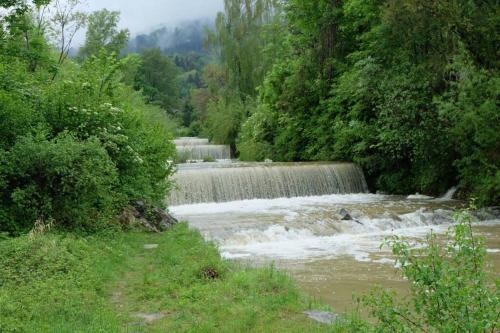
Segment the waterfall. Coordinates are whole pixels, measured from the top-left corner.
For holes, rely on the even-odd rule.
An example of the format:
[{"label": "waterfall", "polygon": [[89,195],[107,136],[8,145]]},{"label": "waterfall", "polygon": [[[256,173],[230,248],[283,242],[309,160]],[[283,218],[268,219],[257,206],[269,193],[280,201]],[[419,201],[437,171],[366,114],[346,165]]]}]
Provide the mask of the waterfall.
[{"label": "waterfall", "polygon": [[194,145],[190,146],[186,145],[187,146],[177,146],[177,154],[182,157],[186,157],[186,160],[202,160],[207,157],[209,157],[215,160],[221,160],[230,159],[230,150],[229,146],[221,145]]},{"label": "waterfall", "polygon": [[209,140],[204,138],[190,137],[181,137],[174,140],[174,144],[177,146],[184,146],[203,145],[207,145],[209,144]]},{"label": "waterfall", "polygon": [[451,200],[455,194],[457,190],[457,187],[453,187],[449,189],[440,199],[447,200]]},{"label": "waterfall", "polygon": [[174,144],[176,145],[177,155],[182,158],[189,161],[200,161],[208,157],[215,160],[228,160],[231,158],[230,151],[230,147],[226,145],[214,145],[210,144],[208,139],[193,137],[182,137],[174,140]]},{"label": "waterfall", "polygon": [[177,187],[166,200],[169,205],[175,205],[216,202],[225,202],[249,199],[268,199],[286,197],[312,196],[341,193],[363,193],[368,191],[362,170],[357,165],[346,163],[281,163],[277,164],[251,163],[243,164],[225,165],[221,164],[216,167],[180,168],[178,172],[174,177]]}]

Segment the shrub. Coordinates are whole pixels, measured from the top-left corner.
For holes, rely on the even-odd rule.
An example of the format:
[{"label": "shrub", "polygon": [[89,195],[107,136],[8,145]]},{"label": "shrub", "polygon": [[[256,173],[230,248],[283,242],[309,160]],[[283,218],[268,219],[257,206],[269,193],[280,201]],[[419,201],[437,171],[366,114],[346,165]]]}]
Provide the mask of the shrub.
[{"label": "shrub", "polygon": [[57,225],[68,228],[93,230],[101,228],[116,213],[116,209],[125,198],[118,191],[118,176],[116,168],[105,150],[96,138],[90,138],[85,141],[78,141],[70,135],[61,135],[51,140],[46,139],[42,134],[37,137],[20,137],[10,151],[3,154],[0,171],[0,194],[2,199],[0,205],[0,215],[2,219],[1,229],[11,232],[28,230],[38,218],[46,221],[55,220]]},{"label": "shrub", "polygon": [[499,326],[500,279],[496,279],[494,283],[487,278],[485,266],[485,258],[486,252],[483,240],[473,234],[471,213],[466,211],[456,215],[457,225],[452,227],[444,244],[433,234],[429,235],[423,246],[412,247],[408,242],[395,237],[388,241],[395,255],[402,274],[410,283],[410,297],[402,302],[396,301],[394,295],[386,291],[377,291],[363,300],[371,309],[371,314],[379,320],[375,326],[375,332],[496,332]]}]

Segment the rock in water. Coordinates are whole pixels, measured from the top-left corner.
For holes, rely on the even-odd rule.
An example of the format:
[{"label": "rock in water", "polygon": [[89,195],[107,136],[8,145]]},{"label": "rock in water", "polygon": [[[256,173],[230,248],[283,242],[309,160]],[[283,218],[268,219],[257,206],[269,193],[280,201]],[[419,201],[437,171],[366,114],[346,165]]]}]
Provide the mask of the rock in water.
[{"label": "rock in water", "polygon": [[339,212],[340,219],[343,220],[353,220],[352,216],[349,213],[346,209],[342,208]]},{"label": "rock in water", "polygon": [[305,314],[311,319],[324,324],[332,324],[338,317],[339,316],[335,314],[330,312],[315,310],[308,310],[310,311],[305,311],[304,314]]}]

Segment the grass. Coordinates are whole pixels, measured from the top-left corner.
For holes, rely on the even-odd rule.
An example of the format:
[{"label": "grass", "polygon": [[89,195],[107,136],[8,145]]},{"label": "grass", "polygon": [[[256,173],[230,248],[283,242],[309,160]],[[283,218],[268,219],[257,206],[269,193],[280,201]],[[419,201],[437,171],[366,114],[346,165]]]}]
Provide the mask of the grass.
[{"label": "grass", "polygon": [[[294,285],[289,276],[272,268],[260,269],[243,268],[222,259],[214,245],[205,242],[197,232],[191,230],[183,223],[165,234],[127,233],[80,237],[75,235],[53,233],[39,236],[33,240],[23,237],[0,242],[0,332],[287,332],[329,332],[338,329],[311,321],[302,312],[317,305],[302,295]],[[140,316],[152,314],[162,318],[149,322]],[[148,250],[144,248],[144,244],[158,244],[158,248]]]}]

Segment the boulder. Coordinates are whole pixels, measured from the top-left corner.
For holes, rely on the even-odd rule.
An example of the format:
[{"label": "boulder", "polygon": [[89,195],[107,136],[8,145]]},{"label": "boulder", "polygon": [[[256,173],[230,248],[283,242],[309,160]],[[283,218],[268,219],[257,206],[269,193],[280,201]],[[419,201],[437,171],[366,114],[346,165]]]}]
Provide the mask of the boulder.
[{"label": "boulder", "polygon": [[344,208],[341,208],[338,214],[340,216],[340,220],[353,220],[353,219],[349,212]]},{"label": "boulder", "polygon": [[141,200],[131,202],[130,206],[126,207],[120,216],[119,221],[122,226],[126,228],[136,228],[145,230],[151,232],[158,233],[166,231],[178,223],[178,220],[164,210],[148,204]]}]

